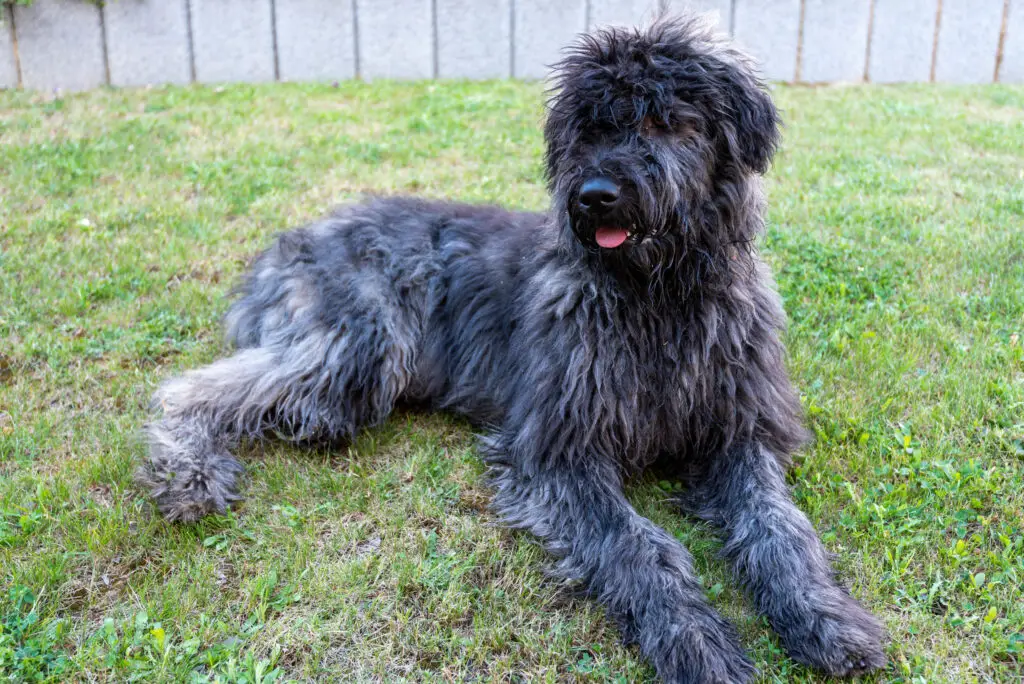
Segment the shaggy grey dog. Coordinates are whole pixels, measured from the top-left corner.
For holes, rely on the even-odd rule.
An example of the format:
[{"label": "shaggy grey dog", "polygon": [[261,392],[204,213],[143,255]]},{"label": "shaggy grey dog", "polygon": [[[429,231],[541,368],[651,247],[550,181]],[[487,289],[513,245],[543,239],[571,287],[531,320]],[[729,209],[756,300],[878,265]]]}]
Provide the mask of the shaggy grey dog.
[{"label": "shaggy grey dog", "polygon": [[725,555],[793,658],[831,674],[852,675],[884,664],[881,626],[837,582],[813,527],[791,500],[784,474],[792,452],[805,440],[799,401],[787,377],[779,334],[785,318],[768,272],[752,245],[764,225],[761,182],[778,140],[777,112],[747,59],[694,19],[661,20],[646,31],[605,30],[580,38],[560,64],[545,131],[547,176],[553,197],[550,213],[535,214],[404,198],[382,199],[343,209],[320,222],[285,234],[256,262],[226,320],[235,354],[164,384],[155,397],[161,414],[147,427],[151,454],[140,475],[168,519],[190,521],[224,509],[239,498],[237,479],[243,468],[229,452],[238,439],[285,433],[298,439],[347,436],[384,421],[401,398],[456,411],[487,429],[482,451],[491,468],[495,509],[508,525],[534,533],[559,560],[556,572],[583,584],[668,682],[741,682],[754,673],[732,627],[710,607],[688,553],[678,540],[635,512],[623,494],[622,478],[659,462],[690,482],[682,506],[722,529]]}]

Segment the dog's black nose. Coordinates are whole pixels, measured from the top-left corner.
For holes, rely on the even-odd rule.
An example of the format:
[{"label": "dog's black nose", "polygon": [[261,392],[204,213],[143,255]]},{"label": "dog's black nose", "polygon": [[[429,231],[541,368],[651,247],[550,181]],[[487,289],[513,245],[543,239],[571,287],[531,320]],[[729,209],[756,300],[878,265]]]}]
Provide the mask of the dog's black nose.
[{"label": "dog's black nose", "polygon": [[597,177],[586,180],[581,187],[578,198],[579,205],[586,212],[599,214],[608,212],[617,204],[620,194],[620,187],[613,181],[605,177]]}]

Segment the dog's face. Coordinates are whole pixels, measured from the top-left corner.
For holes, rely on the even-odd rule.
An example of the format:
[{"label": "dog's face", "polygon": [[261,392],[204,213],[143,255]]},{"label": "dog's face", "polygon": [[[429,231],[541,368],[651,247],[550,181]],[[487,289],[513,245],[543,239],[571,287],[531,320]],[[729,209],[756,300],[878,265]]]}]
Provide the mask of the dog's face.
[{"label": "dog's face", "polygon": [[715,39],[705,25],[693,20],[661,22],[645,32],[613,29],[582,37],[556,69],[555,88],[545,129],[548,177],[556,208],[569,224],[576,239],[591,250],[626,252],[653,240],[671,240],[685,234],[697,207],[723,192],[723,185],[767,170],[778,139],[778,120],[774,105],[744,56]]}]

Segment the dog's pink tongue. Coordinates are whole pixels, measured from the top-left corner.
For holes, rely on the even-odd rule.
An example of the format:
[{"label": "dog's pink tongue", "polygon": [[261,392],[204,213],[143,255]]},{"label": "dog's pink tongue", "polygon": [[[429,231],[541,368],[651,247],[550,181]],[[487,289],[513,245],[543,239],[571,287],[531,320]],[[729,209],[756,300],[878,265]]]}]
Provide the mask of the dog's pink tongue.
[{"label": "dog's pink tongue", "polygon": [[597,244],[603,248],[615,248],[623,244],[628,239],[628,233],[626,229],[617,227],[605,226],[597,229],[595,237]]}]

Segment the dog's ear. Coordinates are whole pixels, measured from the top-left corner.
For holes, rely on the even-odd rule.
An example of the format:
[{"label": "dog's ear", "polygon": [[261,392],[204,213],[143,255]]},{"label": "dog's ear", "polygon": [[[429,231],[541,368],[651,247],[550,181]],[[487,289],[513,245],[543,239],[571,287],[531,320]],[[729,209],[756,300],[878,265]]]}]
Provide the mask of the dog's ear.
[{"label": "dog's ear", "polygon": [[771,97],[750,68],[743,64],[721,63],[719,67],[719,78],[720,92],[725,110],[721,112],[723,122],[722,133],[734,158],[749,170],[758,173],[766,173],[780,140],[780,118]]}]

